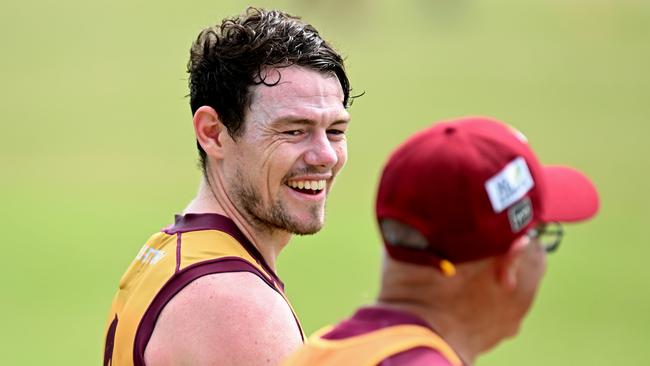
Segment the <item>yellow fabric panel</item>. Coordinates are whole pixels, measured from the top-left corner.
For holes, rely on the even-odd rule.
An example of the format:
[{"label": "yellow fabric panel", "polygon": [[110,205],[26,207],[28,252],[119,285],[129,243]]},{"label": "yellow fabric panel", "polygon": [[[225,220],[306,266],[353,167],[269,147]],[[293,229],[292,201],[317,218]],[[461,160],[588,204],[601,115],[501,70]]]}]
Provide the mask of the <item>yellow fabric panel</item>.
[{"label": "yellow fabric panel", "polygon": [[[119,325],[115,334],[115,342],[113,350],[113,366],[132,365],[133,349],[133,344],[136,332],[141,319],[151,302],[160,289],[174,273],[176,264],[176,236],[162,233],[156,233],[145,244],[127,270],[120,281],[119,288],[109,314],[109,324],[117,313]],[[158,260],[154,261],[154,253],[164,253]],[[149,249],[159,251],[152,253]]]},{"label": "yellow fabric panel", "polygon": [[[194,231],[182,233],[182,253],[180,267],[181,270],[193,264],[210,259],[232,256],[240,257],[251,263],[262,272],[266,274],[266,272],[246,250],[241,245],[241,244],[228,234],[224,232],[213,230],[205,230],[201,231]],[[219,246],[214,244],[219,242]]]},{"label": "yellow fabric panel", "polygon": [[309,365],[324,366],[354,365],[365,366],[375,366],[388,357],[398,354],[407,350],[419,347],[428,347],[436,350],[454,366],[462,366],[462,362],[459,357],[443,339],[427,328],[415,325],[396,325],[360,335],[338,340],[328,340],[320,337],[330,331],[330,326],[312,335],[307,344],[285,362],[283,366],[305,366]]}]

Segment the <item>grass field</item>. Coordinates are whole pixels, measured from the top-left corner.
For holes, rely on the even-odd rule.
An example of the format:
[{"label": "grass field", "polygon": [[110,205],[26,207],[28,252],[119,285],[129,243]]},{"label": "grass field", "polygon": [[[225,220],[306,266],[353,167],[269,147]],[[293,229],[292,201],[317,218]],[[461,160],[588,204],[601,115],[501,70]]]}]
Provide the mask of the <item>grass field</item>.
[{"label": "grass field", "polygon": [[[650,183],[650,2],[627,0],[408,0],[400,2],[360,0],[260,1],[257,5],[284,8],[311,21],[346,57],[354,91],[367,93],[353,104],[349,139],[349,161],[329,199],[327,227],[316,236],[295,238],[280,259],[279,272],[308,332],[347,316],[355,307],[372,301],[379,283],[380,247],[372,212],[376,180],[387,153],[406,136],[436,120],[471,114],[496,116],[524,131],[544,162],[572,164],[591,175],[602,194],[601,214],[587,225],[570,226],[562,248],[550,258],[548,272],[534,308],[518,336],[479,360],[478,366],[539,365],[650,365],[650,278],[649,261]],[[200,175],[196,161],[184,70],[190,43],[202,27],[242,10],[247,3],[206,1],[172,2],[4,0],[0,5],[0,175],[0,219],[2,232],[0,365],[88,365],[100,363],[106,312],[121,275],[148,236],[169,222],[195,193]]]}]

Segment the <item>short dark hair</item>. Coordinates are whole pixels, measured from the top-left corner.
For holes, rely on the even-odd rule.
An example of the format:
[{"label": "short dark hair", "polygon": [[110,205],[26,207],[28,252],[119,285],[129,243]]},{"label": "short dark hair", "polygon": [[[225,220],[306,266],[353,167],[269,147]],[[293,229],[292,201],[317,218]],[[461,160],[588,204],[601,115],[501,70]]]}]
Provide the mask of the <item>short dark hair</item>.
[{"label": "short dark hair", "polygon": [[[215,109],[232,137],[237,137],[242,133],[245,108],[249,106],[251,98],[250,86],[262,84],[272,86],[281,80],[274,76],[270,82],[265,79],[264,68],[269,67],[281,68],[297,65],[325,73],[331,73],[337,76],[344,94],[343,104],[347,109],[350,98],[350,85],[345,71],[342,57],[321,37],[316,29],[299,18],[277,10],[271,10],[249,7],[244,13],[236,17],[224,19],[221,24],[203,29],[191,47],[187,70],[189,74],[190,104],[193,115],[200,106],[209,106]],[[197,141],[202,171],[206,175],[206,153]]]}]

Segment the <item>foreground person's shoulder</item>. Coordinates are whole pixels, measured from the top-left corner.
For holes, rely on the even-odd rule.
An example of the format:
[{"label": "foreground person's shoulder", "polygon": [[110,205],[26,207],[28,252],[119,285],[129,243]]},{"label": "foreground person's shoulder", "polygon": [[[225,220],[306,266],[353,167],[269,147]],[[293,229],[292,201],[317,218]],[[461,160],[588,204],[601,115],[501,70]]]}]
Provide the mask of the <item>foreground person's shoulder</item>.
[{"label": "foreground person's shoulder", "polygon": [[273,365],[277,364],[302,344],[301,336],[289,306],[280,294],[255,275],[247,272],[235,272],[208,275],[198,278],[184,288],[166,305],[156,323],[154,331],[145,352],[145,359],[148,366],[175,364],[210,365]]}]

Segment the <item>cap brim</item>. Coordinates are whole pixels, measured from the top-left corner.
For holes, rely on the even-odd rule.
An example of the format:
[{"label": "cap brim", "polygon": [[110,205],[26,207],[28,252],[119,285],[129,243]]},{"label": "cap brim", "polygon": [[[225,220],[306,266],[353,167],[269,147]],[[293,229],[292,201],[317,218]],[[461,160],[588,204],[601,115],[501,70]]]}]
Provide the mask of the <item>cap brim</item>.
[{"label": "cap brim", "polygon": [[545,183],[544,202],[543,214],[541,216],[542,221],[547,222],[575,222],[585,220],[594,216],[597,212],[599,208],[599,199],[597,191],[594,185],[584,174],[570,167],[558,166],[544,166]]}]

